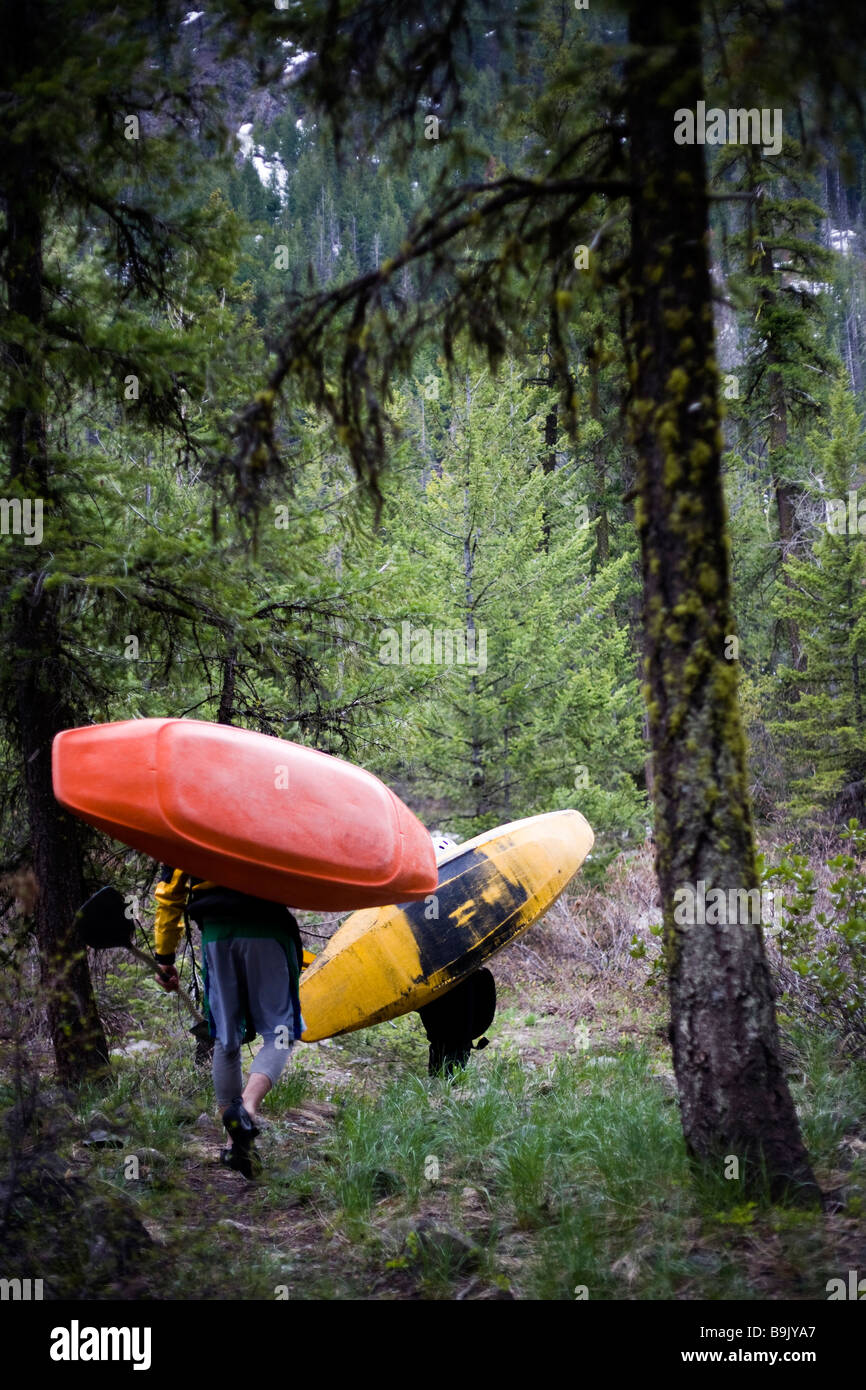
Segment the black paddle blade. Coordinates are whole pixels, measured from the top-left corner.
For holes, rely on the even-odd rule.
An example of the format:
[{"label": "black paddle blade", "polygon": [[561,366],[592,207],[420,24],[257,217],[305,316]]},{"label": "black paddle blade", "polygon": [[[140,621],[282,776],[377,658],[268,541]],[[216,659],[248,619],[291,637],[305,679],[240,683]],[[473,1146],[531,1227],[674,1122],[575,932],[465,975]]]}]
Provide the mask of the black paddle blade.
[{"label": "black paddle blade", "polygon": [[126,914],[126,903],[121,893],[115,888],[107,886],[95,893],[78,911],[75,919],[81,938],[87,946],[98,950],[129,946],[132,941],[133,923]]}]

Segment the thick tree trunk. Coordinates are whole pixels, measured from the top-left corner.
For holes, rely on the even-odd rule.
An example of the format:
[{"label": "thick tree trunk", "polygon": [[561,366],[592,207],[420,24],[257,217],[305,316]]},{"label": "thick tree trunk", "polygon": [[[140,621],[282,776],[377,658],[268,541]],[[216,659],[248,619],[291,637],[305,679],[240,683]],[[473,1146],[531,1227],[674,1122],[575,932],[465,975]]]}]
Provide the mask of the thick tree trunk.
[{"label": "thick tree trunk", "polygon": [[51,656],[59,636],[49,605],[37,605],[16,624],[16,645],[20,667],[17,692],[19,748],[24,768],[33,866],[39,890],[34,915],[48,1027],[53,1046],[58,1077],[63,1085],[76,1084],[101,1073],[108,1067],[108,1048],[97,1009],[85,950],[74,927],[75,914],[87,895],[82,871],[83,855],[79,825],[60,808],[53,795],[51,772],[51,746],[55,734],[77,722],[64,707],[55,690]]},{"label": "thick tree trunk", "polygon": [[[48,1024],[60,1080],[70,1085],[105,1070],[109,1053],[93,994],[86,954],[72,921],[86,895],[80,825],[57,804],[52,788],[51,747],[55,733],[77,722],[65,694],[64,669],[59,658],[61,623],[55,591],[45,592],[41,549],[16,538],[10,542],[18,548],[9,565],[17,595],[10,623],[11,645],[3,701],[11,716],[25,788],[33,866],[39,890],[34,914]],[[44,164],[38,152],[18,151],[17,172],[5,172],[3,189],[7,220],[6,282],[10,319],[26,322],[37,338],[43,321],[42,218],[44,205],[37,172]],[[32,344],[22,335],[8,348],[13,386],[5,420],[10,466],[10,480],[18,496],[40,499],[46,513],[52,507],[52,489],[46,442],[44,372]]]},{"label": "thick tree trunk", "polygon": [[758,1194],[764,1167],[773,1193],[815,1203],[820,1197],[806,1154],[780,1060],[771,981],[760,928],[754,925],[676,925],[674,912],[677,889],[754,889],[757,885],[754,836],[747,790],[745,742],[738,709],[736,664],[725,657],[726,638],[732,634],[727,531],[720,467],[721,442],[714,349],[703,152],[698,146],[674,143],[674,112],[703,98],[699,0],[650,5],[634,1],[630,21],[631,57],[627,76],[631,171],[634,185],[629,354],[631,428],[638,455],[636,518],[641,540],[647,646],[646,688],[655,777],[656,863],[662,897],[670,986],[672,1046],[686,1143],[695,1158],[742,1179],[740,1190]]}]

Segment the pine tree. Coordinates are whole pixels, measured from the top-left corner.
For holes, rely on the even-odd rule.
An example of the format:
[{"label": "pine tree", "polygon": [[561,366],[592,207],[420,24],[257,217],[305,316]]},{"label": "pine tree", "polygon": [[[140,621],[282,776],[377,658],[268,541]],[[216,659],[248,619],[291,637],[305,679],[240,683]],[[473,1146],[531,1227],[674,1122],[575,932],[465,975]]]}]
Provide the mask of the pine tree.
[{"label": "pine tree", "polygon": [[[773,497],[779,543],[778,562],[785,583],[785,560],[798,551],[800,523],[798,513],[807,464],[800,449],[803,427],[813,420],[825,397],[833,364],[828,337],[824,303],[834,257],[817,239],[823,210],[802,192],[802,159],[799,144],[786,136],[780,156],[768,159],[754,146],[727,149],[719,163],[719,178],[729,177],[736,189],[753,193],[741,216],[741,228],[729,239],[732,252],[741,258],[743,273],[731,275],[732,292],[743,296],[746,309],[746,352],[740,396],[744,406],[733,405],[731,413],[741,415],[741,432],[747,453]],[[789,615],[784,640],[796,667],[802,662],[798,629]]]},{"label": "pine tree", "polygon": [[[207,374],[207,324],[197,322],[197,284],[226,270],[219,241],[227,226],[215,205],[195,200],[193,121],[196,115],[182,84],[153,60],[156,51],[166,63],[182,8],[165,5],[157,18],[144,2],[117,8],[72,0],[16,6],[5,0],[0,9],[0,91],[10,94],[0,135],[0,202],[5,219],[0,276],[4,318],[2,426],[6,449],[1,488],[9,505],[40,507],[44,528],[35,544],[15,526],[3,538],[2,573],[3,613],[0,703],[8,720],[9,761],[18,772],[6,793],[24,813],[14,861],[31,863],[38,885],[34,922],[58,1072],[67,1084],[101,1069],[107,1060],[105,1038],[97,1015],[88,970],[72,920],[86,893],[84,828],[60,810],[51,787],[51,744],[58,730],[87,720],[92,691],[88,668],[69,648],[70,617],[82,598],[66,572],[85,555],[98,567],[99,543],[82,521],[91,503],[96,446],[80,458],[70,440],[70,407],[79,393],[99,398],[105,408],[99,423],[109,433],[129,413],[175,437],[181,460],[195,456],[196,444],[186,419],[186,398],[202,394]],[[197,136],[216,150],[217,133],[199,124]]]},{"label": "pine tree", "polygon": [[467,371],[441,403],[449,422],[436,464],[414,509],[400,493],[389,504],[403,518],[401,528],[425,578],[426,611],[402,614],[417,628],[461,633],[475,661],[436,667],[419,643],[421,686],[416,720],[422,733],[411,748],[418,779],[443,799],[456,829],[464,834],[522,816],[567,805],[579,806],[597,828],[627,834],[644,811],[634,780],[642,762],[636,676],[629,658],[627,636],[611,615],[631,557],[595,569],[595,537],[587,503],[576,497],[574,473],[562,468],[546,475],[534,465],[544,434],[550,393],[528,387],[513,361],[496,384],[485,370]]},{"label": "pine tree", "polygon": [[826,511],[807,557],[787,560],[788,584],[775,600],[775,611],[796,623],[801,636],[804,659],[802,672],[783,666],[778,673],[782,691],[793,701],[788,716],[769,725],[783,746],[790,773],[789,808],[793,814],[813,818],[820,808],[830,808],[839,817],[863,816],[866,805],[866,513],[866,500],[860,497],[866,474],[863,423],[848,385],[840,377],[835,384],[828,405],[826,426],[810,436],[809,444]]}]

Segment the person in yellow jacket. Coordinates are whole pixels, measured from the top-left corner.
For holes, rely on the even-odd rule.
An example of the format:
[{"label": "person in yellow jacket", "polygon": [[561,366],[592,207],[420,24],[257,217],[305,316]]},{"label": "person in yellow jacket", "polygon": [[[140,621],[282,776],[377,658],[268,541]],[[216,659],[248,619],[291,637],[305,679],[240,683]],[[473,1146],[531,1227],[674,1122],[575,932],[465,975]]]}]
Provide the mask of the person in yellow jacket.
[{"label": "person in yellow jacket", "polygon": [[[216,1098],[230,1142],[221,1152],[221,1161],[251,1179],[260,1167],[253,1142],[259,1131],[255,1123],[261,1101],[278,1080],[304,1027],[297,988],[303,953],[298,924],[288,908],[193,877],[181,869],[163,865],[161,879],[154,893],[157,905],[154,934],[159,984],[169,991],[177,988],[176,952],[182,935],[184,909],[201,930],[208,1024],[215,1041],[212,1066]],[[261,1033],[264,1044],[253,1061],[245,1086],[242,1077],[241,1044]]]}]

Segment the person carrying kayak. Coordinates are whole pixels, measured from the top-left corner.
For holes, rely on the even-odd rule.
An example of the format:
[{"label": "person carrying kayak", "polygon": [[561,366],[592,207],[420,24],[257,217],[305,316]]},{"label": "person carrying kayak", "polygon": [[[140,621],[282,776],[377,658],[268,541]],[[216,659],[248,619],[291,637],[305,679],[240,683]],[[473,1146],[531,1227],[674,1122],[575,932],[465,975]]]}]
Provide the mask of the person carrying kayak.
[{"label": "person carrying kayak", "polygon": [[[212,1067],[217,1104],[230,1141],[220,1154],[221,1163],[252,1179],[261,1169],[253,1143],[260,1130],[255,1123],[262,1100],[278,1080],[304,1027],[297,988],[303,953],[297,921],[287,907],[247,895],[192,876],[180,869],[165,865],[155,893],[154,939],[158,982],[165,991],[176,990],[179,982],[175,962],[185,909],[201,930],[206,1002],[210,1033],[214,1040]],[[264,1041],[243,1084],[241,1044],[260,1034]]]}]

